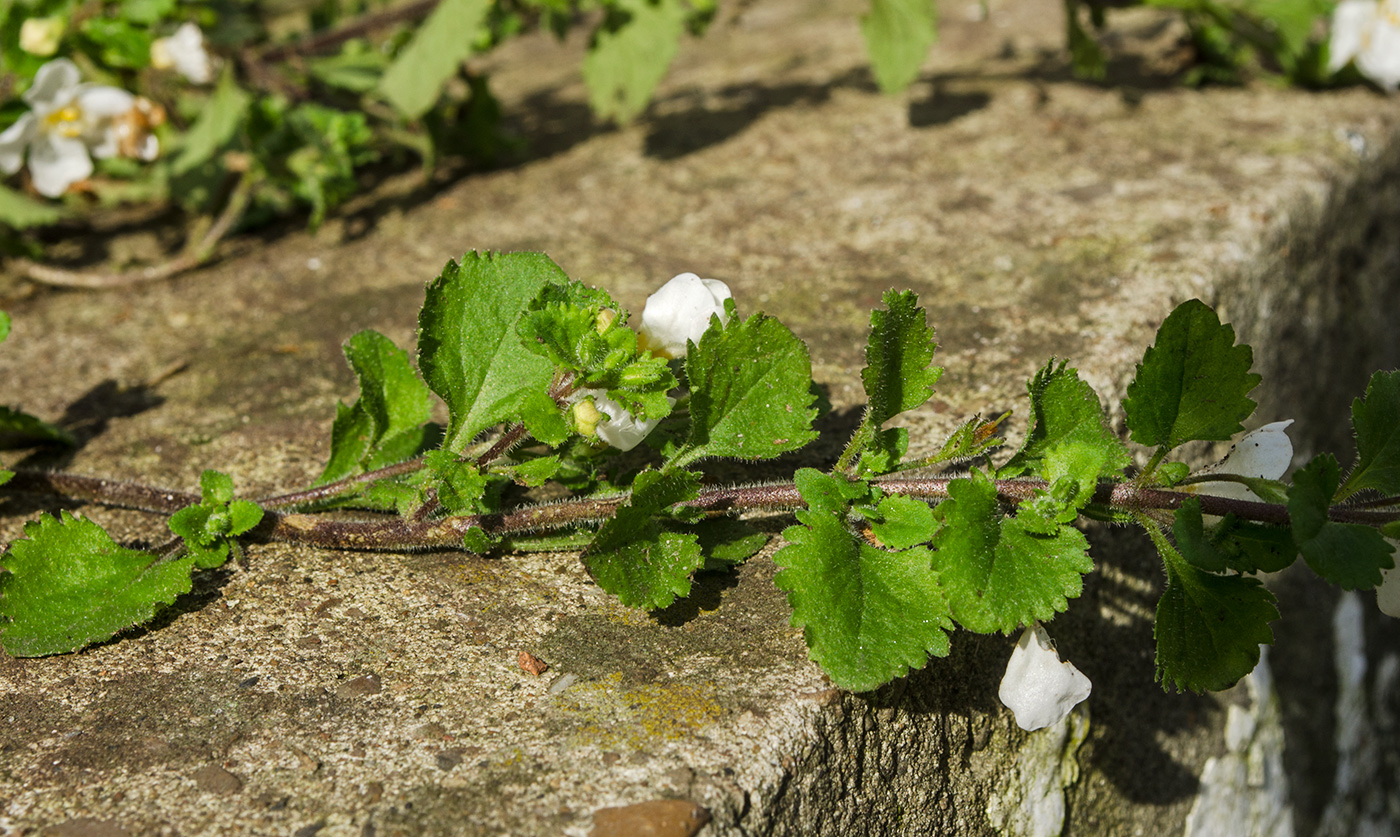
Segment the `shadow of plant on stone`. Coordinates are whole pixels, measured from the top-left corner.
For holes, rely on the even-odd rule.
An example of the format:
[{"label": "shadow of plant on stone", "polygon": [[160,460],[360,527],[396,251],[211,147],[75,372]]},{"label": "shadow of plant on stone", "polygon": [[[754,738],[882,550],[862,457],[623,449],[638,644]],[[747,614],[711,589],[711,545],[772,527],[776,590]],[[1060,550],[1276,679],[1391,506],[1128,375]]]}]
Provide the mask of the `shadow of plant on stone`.
[{"label": "shadow of plant on stone", "polygon": [[702,612],[714,611],[721,606],[724,592],[739,586],[739,574],[735,569],[721,571],[699,571],[692,580],[690,595],[676,600],[670,606],[653,612],[652,617],[658,624],[668,627],[680,627],[700,616]]},{"label": "shadow of plant on stone", "polygon": [[948,90],[944,84],[935,81],[925,99],[910,101],[908,108],[909,125],[914,128],[924,128],[947,124],[984,108],[991,102],[991,96],[984,91],[957,92]]},{"label": "shadow of plant on stone", "polygon": [[878,93],[867,67],[851,69],[823,84],[803,83],[769,85],[754,83],[731,85],[710,91],[694,88],[654,102],[648,112],[650,129],[645,140],[645,154],[663,160],[677,159],[731,139],[750,127],[764,114],[776,109],[823,104],[829,100],[834,90],[842,88]]}]

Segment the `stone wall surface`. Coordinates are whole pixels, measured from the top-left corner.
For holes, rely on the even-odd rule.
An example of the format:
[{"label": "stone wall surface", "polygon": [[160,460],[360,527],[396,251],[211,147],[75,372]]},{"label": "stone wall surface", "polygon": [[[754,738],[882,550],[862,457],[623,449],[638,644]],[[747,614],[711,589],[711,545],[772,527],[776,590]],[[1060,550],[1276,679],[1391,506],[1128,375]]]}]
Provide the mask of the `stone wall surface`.
[{"label": "stone wall surface", "polygon": [[[1182,58],[1178,30],[1154,15],[1111,15],[1114,61],[1106,84],[1077,82],[1066,69],[1055,2],[992,2],[986,21],[944,3],[940,40],[921,80],[903,97],[880,97],[865,67],[854,0],[767,0],[724,15],[707,38],[687,43],[648,115],[624,130],[591,123],[577,71],[583,39],[522,38],[488,61],[529,151],[517,165],[426,186],[388,184],[311,235],[289,230],[232,241],[222,262],[168,283],[107,294],[37,293],[0,283],[16,327],[0,355],[6,400],[72,426],[85,442],[73,453],[19,463],[190,489],[204,467],[228,471],[247,497],[305,485],[325,460],[334,401],[355,396],[339,344],[364,327],[410,346],[425,281],[465,249],[546,250],[569,274],[606,287],[636,311],[650,289],[683,270],[728,280],[743,312],[768,310],[806,339],[837,411],[822,421],[829,439],[783,464],[828,464],[857,421],[867,313],[887,287],[918,290],[939,333],[945,374],[936,399],[908,419],[915,448],[931,448],[968,416],[1017,408],[1010,434],[1023,428],[1025,379],[1051,355],[1066,357],[1100,390],[1117,399],[1161,318],[1181,299],[1204,297],[1252,343],[1265,381],[1259,423],[1292,416],[1300,453],[1348,449],[1347,407],[1373,369],[1397,365],[1396,292],[1400,285],[1400,106],[1365,89],[1312,93],[1267,86],[1184,90],[1170,81]],[[1376,613],[1370,594],[1336,594],[1296,571],[1271,580],[1284,614],[1264,666],[1229,693],[1168,695],[1153,683],[1151,616],[1163,580],[1145,539],[1124,529],[1090,529],[1097,569],[1052,629],[1062,652],[1094,680],[1094,696],[1059,727],[1023,734],[994,697],[1012,638],[956,634],[951,656],[869,695],[835,691],[811,662],[771,576],[780,518],[756,520],[776,541],[733,575],[701,577],[692,597],[658,614],[628,611],[595,589],[574,555],[377,554],[255,544],[243,564],[210,575],[151,626],[77,654],[28,661],[0,656],[0,834],[691,834],[690,805],[602,810],[663,799],[687,800],[709,812],[703,835],[1395,834],[1400,828],[1400,627]],[[81,510],[129,541],[158,541],[161,526],[146,515],[89,507]],[[0,498],[0,541],[7,542],[49,501],[11,494]],[[516,665],[521,650],[550,663],[541,677]]]}]

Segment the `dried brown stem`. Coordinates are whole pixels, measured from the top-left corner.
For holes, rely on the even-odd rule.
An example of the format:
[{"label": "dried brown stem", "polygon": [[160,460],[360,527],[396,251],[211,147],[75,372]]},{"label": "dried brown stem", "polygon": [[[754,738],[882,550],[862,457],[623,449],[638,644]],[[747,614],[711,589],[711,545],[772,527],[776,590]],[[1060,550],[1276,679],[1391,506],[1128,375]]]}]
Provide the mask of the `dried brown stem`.
[{"label": "dried brown stem", "polygon": [[191,242],[179,256],[160,264],[114,273],[75,271],[58,268],[21,258],[11,261],[21,275],[33,281],[53,286],[102,290],[123,287],[166,279],[199,266],[212,256],[216,245],[230,231],[245,209],[251,194],[252,180],[250,174],[243,174],[234,188],[222,212],[205,233]]}]

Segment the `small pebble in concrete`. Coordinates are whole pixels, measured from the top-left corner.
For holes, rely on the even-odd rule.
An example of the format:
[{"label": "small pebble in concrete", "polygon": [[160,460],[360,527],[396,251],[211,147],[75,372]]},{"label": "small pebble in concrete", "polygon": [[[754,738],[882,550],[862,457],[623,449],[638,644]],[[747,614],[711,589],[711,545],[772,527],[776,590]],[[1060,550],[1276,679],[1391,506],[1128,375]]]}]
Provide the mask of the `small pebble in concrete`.
[{"label": "small pebble in concrete", "polygon": [[429,722],[413,729],[410,733],[411,737],[415,739],[445,739],[448,735],[447,730],[441,725],[433,722]]},{"label": "small pebble in concrete", "polygon": [[216,764],[211,763],[197,770],[192,777],[198,787],[204,791],[217,794],[227,794],[240,792],[244,784],[239,777]]},{"label": "small pebble in concrete", "polygon": [[450,771],[462,763],[464,759],[464,752],[460,749],[449,749],[441,752],[436,755],[435,759],[437,767],[445,772]]},{"label": "small pebble in concrete", "polygon": [[525,651],[521,651],[518,656],[518,663],[520,668],[532,674],[537,676],[541,675],[547,671],[549,667],[547,663],[541,659]]},{"label": "small pebble in concrete", "polygon": [[591,837],[693,837],[710,819],[710,813],[704,808],[688,800],[654,800],[627,806],[606,808],[595,811]]},{"label": "small pebble in concrete", "polygon": [[570,673],[566,673],[556,678],[551,684],[548,689],[549,695],[557,695],[562,693],[579,680],[578,675]]},{"label": "small pebble in concrete", "polygon": [[342,698],[347,698],[377,694],[382,690],[382,681],[376,674],[369,674],[346,681],[337,688],[336,695]]}]

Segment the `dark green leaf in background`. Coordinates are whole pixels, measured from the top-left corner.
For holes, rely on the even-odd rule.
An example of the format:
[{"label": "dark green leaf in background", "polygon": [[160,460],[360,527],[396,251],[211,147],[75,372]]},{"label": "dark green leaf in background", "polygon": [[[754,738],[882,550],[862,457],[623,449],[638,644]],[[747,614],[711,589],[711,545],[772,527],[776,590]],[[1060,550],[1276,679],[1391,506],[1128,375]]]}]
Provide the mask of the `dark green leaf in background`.
[{"label": "dark green leaf in background", "polygon": [[0,223],[16,230],[56,223],[64,214],[58,206],[39,202],[6,187],[0,185]]},{"label": "dark green leaf in background", "polygon": [[1392,548],[1380,532],[1369,526],[1334,522],[1328,519],[1328,510],[1340,479],[1340,466],[1331,454],[1320,454],[1296,473],[1288,504],[1294,539],[1307,564],[1323,578],[1346,589],[1371,589],[1382,582],[1381,569],[1393,568]]},{"label": "dark green leaf in background", "polygon": [[1373,489],[1387,496],[1400,494],[1400,372],[1378,372],[1370,378],[1364,399],[1354,399],[1352,407],[1352,421],[1357,443],[1357,459],[1337,499],[1341,500],[1360,490]]},{"label": "dark green leaf in background", "polygon": [[686,11],[680,0],[613,0],[604,5],[606,17],[595,32],[583,65],[583,74],[593,111],[601,118],[626,123],[642,112],[675,56],[686,21]]},{"label": "dark green leaf in background", "polygon": [[231,67],[224,71],[215,89],[197,119],[184,138],[183,146],[171,165],[171,173],[178,176],[211,159],[231,142],[244,122],[252,96],[238,85]]},{"label": "dark green leaf in background", "polygon": [[481,28],[491,7],[489,0],[443,0],[418,28],[413,38],[384,73],[378,84],[379,92],[402,114],[409,119],[417,119],[429,111],[437,101],[447,80],[456,74],[463,61],[473,54]]}]

